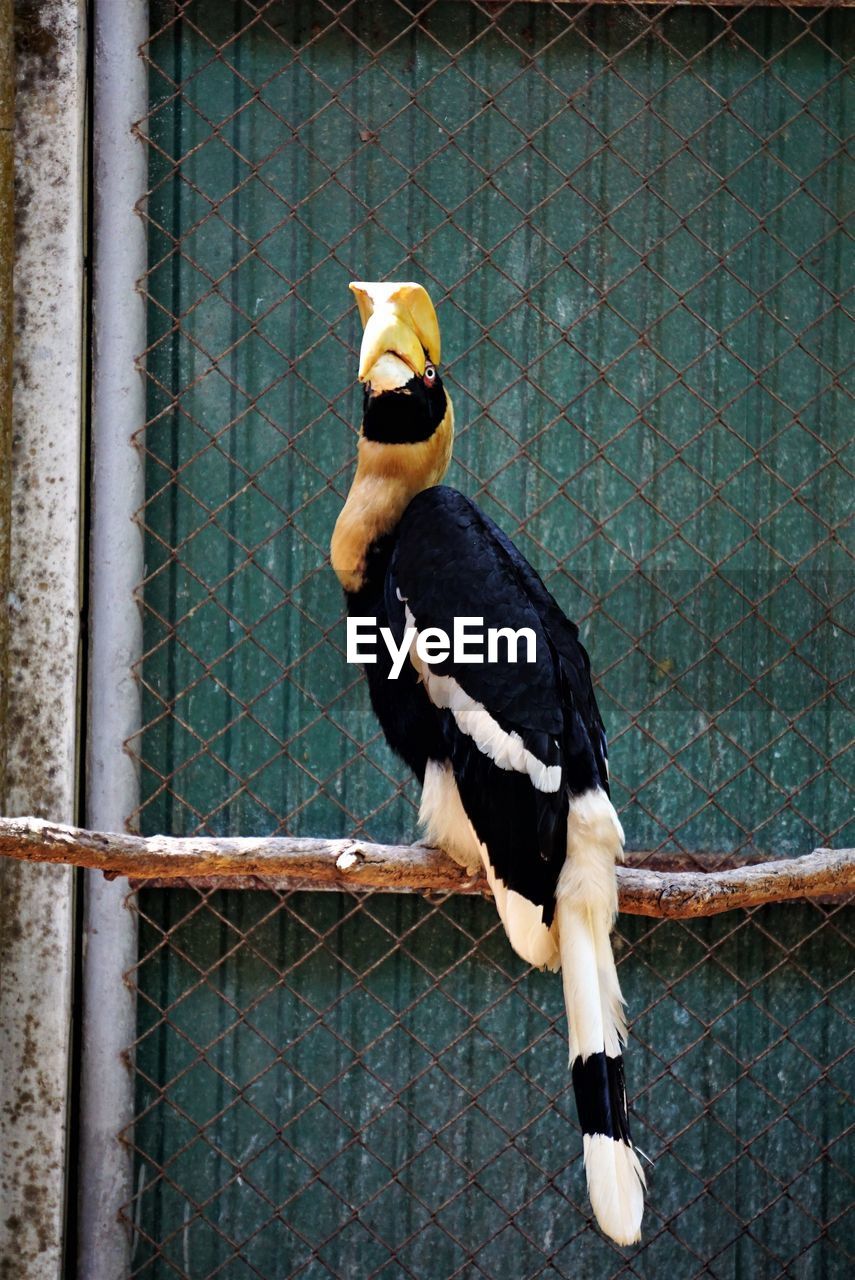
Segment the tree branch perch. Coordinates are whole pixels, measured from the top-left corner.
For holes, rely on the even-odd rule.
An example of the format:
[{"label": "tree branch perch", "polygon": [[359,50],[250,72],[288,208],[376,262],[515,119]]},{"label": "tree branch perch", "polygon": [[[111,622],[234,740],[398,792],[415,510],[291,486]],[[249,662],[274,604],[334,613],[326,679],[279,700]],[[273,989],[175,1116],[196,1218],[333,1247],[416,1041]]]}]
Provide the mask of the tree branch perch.
[{"label": "tree branch perch", "polygon": [[[89,831],[32,818],[0,818],[0,855],[31,862],[66,863],[102,870],[107,876],[162,883],[182,879],[212,879],[225,887],[259,877],[292,887],[328,889],[366,889],[485,893],[488,889],[483,878],[470,876],[438,850],[419,845],[382,845],[350,839],[323,840],[286,837],[229,838],[142,836]],[[855,850],[817,850],[806,856],[706,872],[662,870],[630,865],[618,869],[620,911],[656,917],[689,918],[793,899],[835,897],[855,893]]]}]

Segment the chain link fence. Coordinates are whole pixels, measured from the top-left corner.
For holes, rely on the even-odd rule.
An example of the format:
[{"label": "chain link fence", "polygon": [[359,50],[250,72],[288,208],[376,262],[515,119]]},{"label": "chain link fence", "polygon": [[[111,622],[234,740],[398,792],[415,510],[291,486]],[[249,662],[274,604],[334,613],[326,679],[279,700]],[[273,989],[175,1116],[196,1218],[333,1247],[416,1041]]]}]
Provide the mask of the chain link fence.
[{"label": "chain link fence", "polygon": [[[352,473],[360,402],[354,384],[359,328],[346,286],[353,277],[421,279],[436,301],[458,433],[450,481],[477,499],[514,538],[584,633],[611,742],[615,800],[640,861],[705,867],[853,842],[851,819],[851,430],[845,378],[849,351],[845,103],[850,87],[852,24],[842,7],[443,2],[154,3],[146,60],[152,109],[140,127],[150,158],[147,387],[144,622],[140,830],[413,838],[417,791],[376,730],[362,678],[344,662],[342,603],[325,551]],[[688,924],[623,920],[617,942],[632,1022],[628,1066],[637,1141],[654,1161],[645,1237],[638,1250],[615,1250],[590,1227],[569,1081],[559,983],[516,962],[488,902],[290,892],[260,883],[256,892],[190,887],[141,892],[137,1043],[136,1196],[123,1212],[134,1234],[134,1275],[499,1277],[593,1275],[828,1276],[850,1274],[852,1165],[846,1154],[851,1098],[851,945],[840,905],[792,905]]]}]

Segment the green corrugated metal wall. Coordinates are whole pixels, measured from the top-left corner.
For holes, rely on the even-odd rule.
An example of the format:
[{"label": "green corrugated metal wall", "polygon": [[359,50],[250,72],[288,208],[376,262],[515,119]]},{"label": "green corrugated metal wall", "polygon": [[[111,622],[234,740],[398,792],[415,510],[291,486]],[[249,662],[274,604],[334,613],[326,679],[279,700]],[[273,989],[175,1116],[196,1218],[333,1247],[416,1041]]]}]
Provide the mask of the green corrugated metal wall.
[{"label": "green corrugated metal wall", "polygon": [[[346,895],[300,894],[283,907],[275,894],[218,893],[207,910],[191,892],[147,892],[141,948],[152,953],[141,974],[138,1126],[139,1222],[150,1241],[163,1242],[164,1261],[143,1236],[134,1255],[141,1276],[169,1276],[190,1257],[189,1275],[347,1277],[442,1279],[456,1274],[496,1278],[710,1275],[728,1280],[785,1275],[814,1280],[848,1276],[852,1190],[851,1127],[851,941],[812,907],[786,906],[679,926],[625,918],[621,924],[621,979],[633,1018],[627,1065],[636,1142],[654,1159],[644,1240],[638,1250],[617,1250],[589,1227],[559,985],[554,976],[528,971],[509,951],[490,904],[456,899],[438,913],[418,897],[377,896],[361,911]],[[163,947],[163,929],[175,929],[172,947]]]},{"label": "green corrugated metal wall", "polygon": [[[412,836],[414,788],[378,738],[365,693],[343,663],[340,593],[323,559],[354,454],[356,321],[346,282],[391,274],[426,280],[439,304],[446,368],[460,427],[451,482],[475,496],[516,539],[570,613],[586,621],[613,751],[616,796],[633,848],[803,853],[824,839],[852,843],[846,790],[845,615],[829,608],[851,582],[851,563],[831,527],[852,502],[842,450],[851,429],[838,376],[852,343],[834,302],[852,268],[841,235],[845,79],[838,75],[853,29],[842,12],[810,17],[765,8],[730,18],[690,8],[656,16],[596,7],[574,21],[551,5],[432,4],[415,25],[399,3],[261,6],[198,1],[176,23],[174,5],[153,3],[151,58],[150,320],[143,830]],[[565,1071],[558,983],[520,970],[496,931],[490,904],[375,898],[356,912],[346,896],[149,893],[143,895],[139,1077],[140,1275],[356,1275],[604,1275],[620,1261],[562,1197],[583,1202]],[[846,967],[846,939],[812,907],[786,907],[689,927],[624,923],[640,1145],[657,1157],[649,1235],[631,1273],[749,1275],[842,1276],[842,1238],[814,1239],[843,1206],[835,1172],[847,1022],[819,995]],[[480,1106],[469,1096],[507,1067],[501,1045],[522,1053]],[[414,941],[390,955],[391,937],[410,928]],[[305,964],[312,929],[330,932]],[[515,1141],[496,1138],[495,1107]],[[394,1262],[388,1254],[424,1223]]]}]

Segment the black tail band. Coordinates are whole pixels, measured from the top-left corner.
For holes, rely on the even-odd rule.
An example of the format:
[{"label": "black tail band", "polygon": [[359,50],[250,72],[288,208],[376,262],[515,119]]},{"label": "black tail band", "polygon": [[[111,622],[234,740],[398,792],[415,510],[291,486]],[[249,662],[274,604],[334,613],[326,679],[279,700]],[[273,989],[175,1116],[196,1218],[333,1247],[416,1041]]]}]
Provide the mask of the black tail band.
[{"label": "black tail band", "polygon": [[611,1058],[604,1052],[591,1054],[584,1062],[579,1056],[573,1061],[572,1076],[579,1120],[584,1135],[600,1134],[632,1144],[627,1109],[622,1054]]}]

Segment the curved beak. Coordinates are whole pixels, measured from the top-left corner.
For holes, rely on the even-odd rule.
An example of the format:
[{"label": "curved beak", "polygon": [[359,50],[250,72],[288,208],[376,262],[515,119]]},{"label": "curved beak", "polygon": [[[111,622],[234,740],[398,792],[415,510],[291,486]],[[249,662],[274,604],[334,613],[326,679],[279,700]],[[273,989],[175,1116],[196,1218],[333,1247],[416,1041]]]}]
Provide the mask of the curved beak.
[{"label": "curved beak", "polygon": [[390,353],[400,358],[418,377],[424,373],[426,362],[440,363],[440,333],[434,307],[425,289],[417,283],[352,282],[349,287],[355,295],[364,330],[361,347],[358,377],[361,382],[368,382],[373,365],[385,354]]}]

